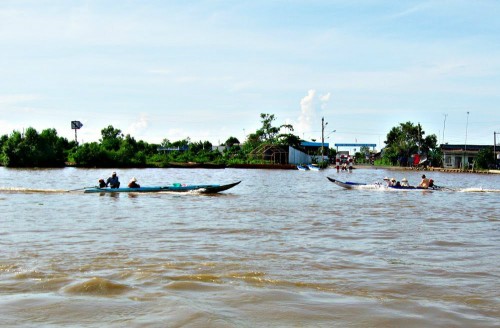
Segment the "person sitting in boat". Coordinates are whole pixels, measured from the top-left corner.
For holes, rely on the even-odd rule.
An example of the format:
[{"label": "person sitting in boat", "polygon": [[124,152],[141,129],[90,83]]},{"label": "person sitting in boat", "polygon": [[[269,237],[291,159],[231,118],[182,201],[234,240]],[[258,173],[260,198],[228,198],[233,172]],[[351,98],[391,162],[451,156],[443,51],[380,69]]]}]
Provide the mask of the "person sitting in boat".
[{"label": "person sitting in boat", "polygon": [[99,188],[105,188],[106,186],[106,181],[105,183],[104,178],[103,180],[102,178],[98,180],[99,186],[98,184]]},{"label": "person sitting in boat", "polygon": [[429,188],[435,187],[434,186],[434,180],[433,179],[429,179]]},{"label": "person sitting in boat", "polygon": [[120,184],[119,179],[116,173],[117,172],[112,172],[112,176],[108,178],[106,182],[106,186],[110,185],[111,188],[119,188]]},{"label": "person sitting in boat", "polygon": [[129,188],[140,188],[140,186],[141,185],[137,184],[137,180],[134,176],[130,181],[128,185]]},{"label": "person sitting in boat", "polygon": [[426,174],[422,175],[422,179],[419,185],[417,186],[420,188],[427,189],[429,186],[429,179],[427,179],[425,175]]},{"label": "person sitting in boat", "polygon": [[388,177],[384,177],[384,179],[383,179],[386,184],[388,187],[391,186],[391,182],[389,178]]},{"label": "person sitting in boat", "polygon": [[395,177],[391,178],[390,182],[390,186],[396,186],[397,184],[397,182],[395,178],[393,178]]},{"label": "person sitting in boat", "polygon": [[407,179],[406,178],[405,176],[401,181],[401,186],[404,187],[409,187],[409,184]]}]

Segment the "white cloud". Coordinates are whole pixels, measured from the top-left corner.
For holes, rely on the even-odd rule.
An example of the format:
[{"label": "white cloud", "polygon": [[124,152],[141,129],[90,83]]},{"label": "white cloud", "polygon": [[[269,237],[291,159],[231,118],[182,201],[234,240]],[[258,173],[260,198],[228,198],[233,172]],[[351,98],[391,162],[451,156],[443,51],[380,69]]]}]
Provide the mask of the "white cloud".
[{"label": "white cloud", "polygon": [[6,135],[4,134],[10,135],[11,132],[18,129],[16,126],[7,121],[1,120],[0,121],[0,135]]},{"label": "white cloud", "polygon": [[130,125],[128,129],[125,134],[129,134],[132,136],[139,136],[148,128],[149,124],[149,119],[147,115],[145,114],[141,114],[138,120]]},{"label": "white cloud", "polygon": [[315,110],[315,106],[314,102],[315,102],[316,90],[309,90],[307,95],[301,99],[300,103],[301,111],[296,129],[299,134],[309,133],[311,131],[312,123],[316,115]]},{"label": "white cloud", "polygon": [[0,105],[16,105],[20,103],[29,102],[31,101],[40,99],[41,98],[37,95],[33,94],[9,94],[5,95],[0,95]]},{"label": "white cloud", "polygon": [[318,130],[320,122],[320,117],[324,111],[331,97],[331,93],[329,93],[322,95],[317,94],[316,90],[311,89],[306,96],[301,99],[300,104],[301,112],[298,118],[298,122],[294,126],[296,132],[300,135],[310,134],[312,132]]}]

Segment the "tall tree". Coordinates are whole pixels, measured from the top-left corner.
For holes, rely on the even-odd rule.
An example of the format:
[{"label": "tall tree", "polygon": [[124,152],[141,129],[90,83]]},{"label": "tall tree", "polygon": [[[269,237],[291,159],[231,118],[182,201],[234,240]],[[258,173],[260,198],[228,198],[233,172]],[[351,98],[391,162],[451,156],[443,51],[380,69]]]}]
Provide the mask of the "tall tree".
[{"label": "tall tree", "polygon": [[277,134],[279,133],[279,128],[272,125],[273,121],[276,119],[274,114],[269,114],[261,113],[260,118],[261,116],[261,119],[262,127],[256,131],[256,134],[260,137],[261,141],[273,143]]},{"label": "tall tree", "polygon": [[236,144],[240,144],[239,140],[235,137],[231,137],[233,136],[230,137],[226,140],[224,144],[226,145],[224,146],[231,147]]},{"label": "tall tree", "polygon": [[387,140],[385,142],[387,146],[384,150],[384,156],[394,165],[398,163],[401,165],[406,165],[412,154],[426,154],[431,150],[436,149],[437,137],[433,134],[424,138],[423,136],[425,132],[420,124],[415,125],[409,121],[405,123],[400,123],[400,125],[391,129],[387,136]]},{"label": "tall tree", "polygon": [[35,128],[28,127],[23,135],[15,130],[10,137],[3,142],[2,153],[3,164],[7,166],[18,167],[55,167],[64,166],[65,158],[65,151],[70,150],[70,145],[65,138],[58,137],[55,129],[44,129],[40,135]]},{"label": "tall tree", "polygon": [[113,150],[117,151],[119,149],[124,136],[121,130],[120,129],[116,129],[111,125],[109,125],[109,126],[101,130],[101,133],[102,139],[100,139],[101,145],[104,149],[109,150]]},{"label": "tall tree", "polygon": [[[267,114],[263,113],[260,115],[261,119],[262,127],[255,132],[256,133],[248,135],[247,142],[253,143],[257,137],[261,142],[274,143],[282,145],[289,145],[297,147],[300,145],[300,139],[298,136],[291,134],[295,130],[291,124],[284,124],[277,127],[272,125],[276,119],[274,114]],[[287,133],[280,134],[281,129],[287,129]]]}]

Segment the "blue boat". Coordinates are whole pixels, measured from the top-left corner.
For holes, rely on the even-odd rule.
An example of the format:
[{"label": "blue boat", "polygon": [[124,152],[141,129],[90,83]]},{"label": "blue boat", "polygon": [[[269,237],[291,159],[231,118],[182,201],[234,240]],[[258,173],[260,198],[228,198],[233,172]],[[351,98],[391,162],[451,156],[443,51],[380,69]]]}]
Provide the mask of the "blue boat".
[{"label": "blue boat", "polygon": [[154,186],[135,188],[105,188],[93,187],[84,189],[84,193],[125,193],[129,192],[136,193],[161,192],[185,192],[196,191],[207,194],[216,193],[227,190],[239,184],[241,181],[233,183],[224,185],[211,184],[197,185],[186,185],[178,183],[173,184],[168,186]]},{"label": "blue boat", "polygon": [[320,171],[321,168],[319,166],[312,164],[308,164],[308,166],[309,170],[316,171]]}]

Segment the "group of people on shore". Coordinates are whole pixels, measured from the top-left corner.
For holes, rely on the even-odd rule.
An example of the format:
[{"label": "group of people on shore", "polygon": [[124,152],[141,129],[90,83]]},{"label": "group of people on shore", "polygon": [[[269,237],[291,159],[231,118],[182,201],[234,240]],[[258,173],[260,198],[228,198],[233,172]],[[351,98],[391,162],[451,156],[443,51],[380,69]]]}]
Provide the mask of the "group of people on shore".
[{"label": "group of people on shore", "polygon": [[[112,174],[105,182],[102,178],[98,180],[99,186],[99,188],[105,188],[109,186],[110,188],[115,189],[120,187],[120,182],[116,172],[112,172]],[[128,184],[128,188],[140,188],[140,186],[137,182],[137,180],[134,176],[129,182]]]},{"label": "group of people on shore", "polygon": [[[398,188],[413,187],[409,185],[408,181],[405,176],[401,181],[398,181],[394,178],[388,179],[390,178],[386,177],[383,179],[386,183],[388,187],[394,187]],[[421,178],[423,179],[420,182],[416,187],[416,188],[420,188],[425,189],[431,188],[434,186],[434,182],[432,179],[428,179],[424,173]]]}]

